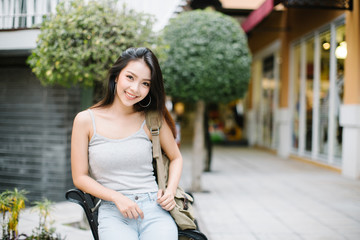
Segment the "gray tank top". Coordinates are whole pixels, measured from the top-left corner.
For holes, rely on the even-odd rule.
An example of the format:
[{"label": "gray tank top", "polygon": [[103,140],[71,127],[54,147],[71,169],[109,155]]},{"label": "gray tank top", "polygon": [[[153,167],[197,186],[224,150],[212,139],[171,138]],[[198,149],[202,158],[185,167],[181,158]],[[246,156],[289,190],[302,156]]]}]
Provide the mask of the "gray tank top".
[{"label": "gray tank top", "polygon": [[111,139],[97,134],[96,129],[95,119],[92,111],[89,109],[93,124],[93,135],[89,143],[88,151],[89,163],[89,173],[99,183],[106,187],[120,192],[124,194],[128,194],[152,192],[156,192],[158,188],[153,172],[152,159],[152,144],[144,129],[145,121],[142,124],[140,129],[135,133],[125,138],[119,139]]}]

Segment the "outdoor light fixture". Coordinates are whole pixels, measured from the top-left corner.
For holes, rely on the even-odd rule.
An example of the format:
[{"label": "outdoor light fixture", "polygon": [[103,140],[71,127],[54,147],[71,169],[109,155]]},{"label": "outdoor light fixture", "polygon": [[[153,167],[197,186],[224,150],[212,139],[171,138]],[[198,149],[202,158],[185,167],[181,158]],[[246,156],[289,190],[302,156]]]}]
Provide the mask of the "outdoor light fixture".
[{"label": "outdoor light fixture", "polygon": [[330,43],[326,41],[324,41],[322,45],[323,49],[325,50],[329,50],[330,48]]},{"label": "outdoor light fixture", "polygon": [[180,116],[183,115],[184,111],[185,111],[185,107],[184,103],[180,102],[177,102],[174,107],[174,110],[176,114]]},{"label": "outdoor light fixture", "polygon": [[345,59],[347,55],[347,43],[345,41],[341,41],[343,42],[340,42],[339,46],[336,48],[335,53],[336,58],[341,59]]}]

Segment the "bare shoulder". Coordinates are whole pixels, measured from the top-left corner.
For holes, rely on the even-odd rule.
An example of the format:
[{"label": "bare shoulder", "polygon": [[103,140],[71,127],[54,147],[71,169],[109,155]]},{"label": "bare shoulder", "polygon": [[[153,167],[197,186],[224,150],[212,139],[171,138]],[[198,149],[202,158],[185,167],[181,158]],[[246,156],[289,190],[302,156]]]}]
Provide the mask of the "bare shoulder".
[{"label": "bare shoulder", "polygon": [[92,122],[91,117],[89,111],[85,110],[80,112],[75,116],[74,123],[74,125],[77,126],[81,126],[83,127],[91,125]]}]

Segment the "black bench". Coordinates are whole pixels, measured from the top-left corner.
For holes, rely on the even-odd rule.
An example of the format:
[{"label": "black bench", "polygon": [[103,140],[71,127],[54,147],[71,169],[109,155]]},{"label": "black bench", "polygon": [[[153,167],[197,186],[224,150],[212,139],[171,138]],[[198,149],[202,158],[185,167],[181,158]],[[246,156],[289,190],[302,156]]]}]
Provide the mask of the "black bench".
[{"label": "black bench", "polygon": [[[93,236],[95,240],[99,240],[98,231],[98,209],[100,205],[101,200],[96,198],[93,196],[82,191],[78,189],[72,189],[66,192],[66,199],[70,201],[78,204],[82,207],[84,211],[91,229]],[[179,238],[183,237],[194,240],[207,240],[207,237],[203,233],[198,230],[179,230],[178,232]]]}]

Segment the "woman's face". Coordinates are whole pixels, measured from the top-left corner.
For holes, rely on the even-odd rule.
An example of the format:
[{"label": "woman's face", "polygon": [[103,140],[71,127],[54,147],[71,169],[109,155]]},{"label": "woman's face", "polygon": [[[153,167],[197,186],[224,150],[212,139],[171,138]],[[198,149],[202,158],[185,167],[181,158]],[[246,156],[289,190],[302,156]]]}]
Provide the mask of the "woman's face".
[{"label": "woman's face", "polygon": [[134,61],[130,61],[124,69],[120,73],[118,77],[115,81],[116,81],[116,90],[115,97],[120,99],[121,102],[126,106],[132,106],[137,103],[144,99],[148,94],[150,90],[151,78],[151,71],[143,60],[138,60]]}]

